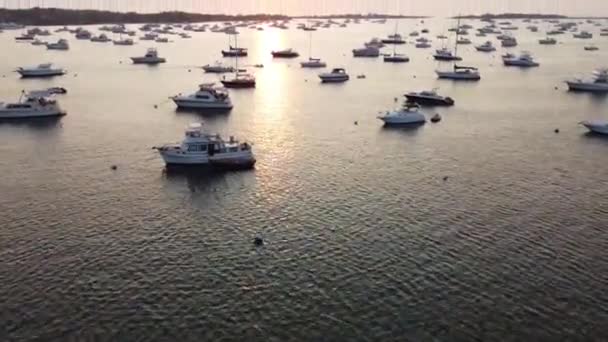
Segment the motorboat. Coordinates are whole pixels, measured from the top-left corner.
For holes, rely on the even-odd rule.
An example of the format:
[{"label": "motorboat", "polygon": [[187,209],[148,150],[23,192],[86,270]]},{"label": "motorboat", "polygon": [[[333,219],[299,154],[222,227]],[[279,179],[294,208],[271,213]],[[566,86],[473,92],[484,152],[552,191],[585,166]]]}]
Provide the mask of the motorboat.
[{"label": "motorboat", "polygon": [[113,43],[114,45],[125,46],[129,46],[134,45],[134,41],[132,39],[128,38],[124,39],[114,40]]},{"label": "motorboat", "polygon": [[252,144],[245,142],[241,143],[233,137],[230,137],[228,141],[224,140],[219,134],[209,134],[205,132],[201,123],[189,124],[185,131],[185,137],[181,143],[175,144],[167,144],[155,148],[160,154],[167,166],[176,165],[204,165],[233,168],[250,168],[254,166],[256,161],[252,149]]},{"label": "motorboat", "polygon": [[200,84],[199,89],[195,93],[188,95],[178,95],[170,97],[179,108],[196,109],[231,109],[233,106],[228,93],[222,89],[214,87],[214,83]]},{"label": "motorboat", "polygon": [[144,56],[140,57],[131,57],[132,62],[135,64],[154,64],[165,63],[166,59],[158,56],[158,54],[157,50],[153,48],[149,48]]},{"label": "motorboat", "polygon": [[432,46],[429,40],[423,39],[425,40],[421,40],[415,44],[415,47],[418,48],[431,48]]},{"label": "motorboat", "polygon": [[180,37],[184,39],[188,39],[192,38],[192,36],[184,32],[183,32],[179,34]]},{"label": "motorboat", "polygon": [[436,59],[434,60],[449,61],[461,61],[462,59],[461,57],[454,55],[451,51],[446,48],[443,48],[441,49],[436,50],[436,53],[432,56]]},{"label": "motorboat", "polygon": [[471,44],[471,40],[470,40],[466,38],[461,38],[457,40],[457,44],[462,45],[467,45]]},{"label": "motorboat", "polygon": [[222,50],[221,52],[224,58],[225,57],[246,57],[248,54],[248,50],[245,48],[239,48],[230,46],[228,50]]},{"label": "motorboat", "polygon": [[418,31],[413,31],[408,35],[411,37],[418,37],[420,35]]},{"label": "motorboat", "polygon": [[410,58],[407,56],[403,54],[393,53],[394,54],[384,56],[383,59],[384,62],[395,63],[405,63],[410,61]]},{"label": "motorboat", "polygon": [[334,68],[331,72],[319,74],[319,77],[323,83],[339,83],[344,82],[349,80],[349,76],[343,68]]},{"label": "motorboat", "polygon": [[109,38],[104,34],[100,34],[99,36],[94,36],[90,38],[90,41],[93,42],[99,42],[104,43],[109,42],[112,40]]},{"label": "motorboat", "polygon": [[492,43],[491,41],[486,41],[486,42],[482,44],[475,47],[477,51],[486,52],[491,52],[496,51],[496,49]]},{"label": "motorboat", "polygon": [[573,37],[579,39],[589,39],[593,38],[593,34],[590,33],[586,31],[580,31],[582,32],[573,34]]},{"label": "motorboat", "polygon": [[426,122],[426,116],[420,110],[420,106],[417,104],[409,102],[404,102],[403,106],[399,109],[392,111],[387,111],[384,115],[376,117],[383,121],[386,126],[397,125],[403,125],[422,124]]},{"label": "motorboat", "polygon": [[438,94],[435,89],[430,91],[412,92],[405,94],[405,96],[409,102],[417,103],[421,105],[444,106],[451,106],[455,103],[453,99],[449,97],[445,97]]},{"label": "motorboat", "polygon": [[208,64],[202,67],[203,70],[207,73],[224,73],[235,72],[235,70],[233,67],[224,65],[220,62],[216,62],[216,63],[212,65]]},{"label": "motorboat", "polygon": [[39,46],[46,45],[47,43],[47,42],[39,40],[40,39],[36,39],[30,43],[31,45],[35,46]]},{"label": "motorboat", "polygon": [[227,88],[255,88],[256,84],[256,81],[254,76],[250,74],[240,72],[236,72],[233,78],[222,77],[221,83]]},{"label": "motorboat", "polygon": [[47,43],[46,45],[48,50],[69,50],[69,44],[67,40],[65,39],[59,39],[57,42],[53,43]]},{"label": "motorboat", "polygon": [[460,66],[454,65],[453,70],[449,71],[443,71],[437,70],[436,73],[440,79],[463,80],[480,80],[480,74],[477,68],[473,67],[464,66]]},{"label": "motorboat", "polygon": [[587,45],[589,46],[585,46],[584,49],[586,51],[596,51],[600,49],[597,46],[593,45]]},{"label": "motorboat", "polygon": [[540,64],[534,60],[533,56],[528,52],[522,52],[519,56],[515,56],[512,54],[507,54],[502,56],[503,62],[505,66],[529,67],[538,67]]},{"label": "motorboat", "polygon": [[46,91],[40,91],[22,92],[19,101],[15,103],[4,103],[0,102],[0,119],[20,119],[40,117],[48,117],[61,116],[66,114],[66,112],[62,110],[57,101],[51,97],[52,93]]},{"label": "motorboat", "polygon": [[155,42],[160,43],[169,43],[169,39],[166,37],[157,37],[155,40]]},{"label": "motorboat", "polygon": [[367,47],[372,47],[380,49],[381,48],[385,46],[385,45],[380,39],[376,38],[372,38],[370,41],[365,43],[364,46]]},{"label": "motorboat", "polygon": [[19,30],[24,28],[24,25],[19,24],[12,22],[0,22],[0,30]]},{"label": "motorboat", "polygon": [[539,40],[539,44],[544,45],[553,45],[557,44],[557,40],[553,38],[549,37],[545,37],[547,38],[541,39]]},{"label": "motorboat", "polygon": [[591,131],[590,132],[604,135],[608,135],[608,122],[606,121],[583,121],[579,123]]},{"label": "motorboat", "polygon": [[60,76],[65,74],[66,70],[59,68],[54,68],[51,63],[44,63],[46,64],[41,64],[37,66],[31,67],[24,67],[26,68],[21,67],[16,70],[23,78],[45,77]]},{"label": "motorboat", "polygon": [[312,57],[307,60],[300,63],[302,68],[322,68],[327,66],[327,64],[320,59],[318,58],[312,58]]},{"label": "motorboat", "polygon": [[405,44],[406,42],[402,37],[400,34],[397,33],[390,35],[389,34],[388,38],[380,40],[384,44],[395,44],[399,45],[401,44]]},{"label": "motorboat", "polygon": [[501,46],[504,47],[514,47],[518,45],[517,41],[514,37],[511,37],[501,40]]},{"label": "motorboat", "polygon": [[33,40],[35,39],[35,35],[26,33],[16,37],[15,38],[16,41],[28,41]]},{"label": "motorboat", "polygon": [[379,57],[380,53],[380,51],[377,47],[373,47],[369,46],[370,47],[366,47],[352,50],[354,58],[355,57]]},{"label": "motorboat", "polygon": [[593,77],[588,80],[581,79],[577,79],[566,81],[568,86],[569,90],[573,91],[596,92],[608,92],[608,69],[599,69],[593,72]]},{"label": "motorboat", "polygon": [[272,51],[271,53],[274,59],[275,58],[294,58],[299,57],[299,53],[296,51],[290,48],[288,49],[276,51]]},{"label": "motorboat", "polygon": [[151,41],[157,40],[158,36],[156,33],[147,33],[143,35],[145,36],[140,37],[140,40]]}]

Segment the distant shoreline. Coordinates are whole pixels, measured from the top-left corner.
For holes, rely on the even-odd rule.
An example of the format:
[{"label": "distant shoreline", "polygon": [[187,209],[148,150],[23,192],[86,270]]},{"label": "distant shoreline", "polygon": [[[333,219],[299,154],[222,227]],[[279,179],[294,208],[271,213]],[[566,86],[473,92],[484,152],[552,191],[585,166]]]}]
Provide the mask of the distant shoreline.
[{"label": "distant shoreline", "polygon": [[459,18],[464,19],[604,19],[607,17],[596,16],[598,17],[588,16],[575,16],[577,17],[563,15],[551,14],[525,13],[508,13],[492,14],[486,13],[488,14],[474,15],[465,15],[455,16],[451,18],[455,19]]},{"label": "distant shoreline", "polygon": [[0,22],[12,22],[24,25],[54,26],[59,25],[81,25],[126,23],[130,24],[145,23],[185,23],[231,21],[268,21],[298,19],[382,19],[405,18],[427,18],[423,16],[413,16],[370,14],[365,15],[353,14],[313,16],[291,16],[268,14],[236,15],[212,14],[203,14],[180,12],[143,13],[127,12],[117,12],[94,10],[79,10],[52,8],[33,8],[29,9],[0,9]]}]

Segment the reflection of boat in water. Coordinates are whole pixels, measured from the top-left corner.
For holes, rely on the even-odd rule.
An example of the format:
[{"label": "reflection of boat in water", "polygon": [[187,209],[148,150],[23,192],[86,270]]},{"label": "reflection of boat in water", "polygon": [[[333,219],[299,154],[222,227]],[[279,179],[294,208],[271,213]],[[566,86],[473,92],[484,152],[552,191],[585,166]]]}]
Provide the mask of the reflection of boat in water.
[{"label": "reflection of boat in water", "polygon": [[252,145],[246,142],[242,143],[232,137],[227,141],[222,138],[219,134],[214,135],[204,132],[203,125],[199,123],[195,123],[188,126],[185,132],[185,137],[181,144],[167,144],[156,148],[167,165],[208,165],[223,168],[250,168],[254,166],[256,161],[252,151]]}]

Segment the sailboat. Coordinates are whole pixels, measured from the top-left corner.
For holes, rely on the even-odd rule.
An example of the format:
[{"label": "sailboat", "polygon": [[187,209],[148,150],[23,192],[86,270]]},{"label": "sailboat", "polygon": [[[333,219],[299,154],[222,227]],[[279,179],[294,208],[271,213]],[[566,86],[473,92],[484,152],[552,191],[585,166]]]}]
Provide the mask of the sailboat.
[{"label": "sailboat", "polygon": [[[245,48],[238,48],[237,46],[237,42],[236,33],[228,33],[229,49],[227,50],[222,50],[221,52],[224,58],[225,57],[246,57],[248,54],[248,50]],[[234,48],[231,44],[230,38],[231,34],[235,36],[235,45]]]},{"label": "sailboat", "polygon": [[[463,80],[479,80],[481,77],[478,69],[474,67],[464,66],[459,66],[454,63],[453,69],[448,71],[444,71],[436,70],[439,79]],[[460,29],[460,15],[458,18],[458,26],[456,32],[456,40],[453,57],[458,58],[457,54],[459,33]],[[459,59],[452,59],[455,60],[461,60]]]},{"label": "sailboat", "polygon": [[304,61],[300,63],[302,68],[321,68],[326,67],[326,63],[322,61],[318,58],[313,58],[312,55],[312,32],[311,32],[309,40],[309,57],[307,61]]},{"label": "sailboat", "polygon": [[[409,62],[410,58],[402,54],[397,54],[396,49],[397,44],[393,44],[393,51],[392,55],[385,55],[383,59],[385,61],[383,62],[400,63]],[[398,35],[397,30],[398,32],[398,19],[395,19],[395,34],[392,36],[396,36]]]},{"label": "sailboat", "polygon": [[[225,76],[221,79],[221,83],[227,88],[254,88],[256,84],[256,81],[254,76],[238,69],[238,59],[239,55],[237,54],[235,55],[235,71],[234,78],[228,78]],[[238,46],[236,36],[235,37],[235,45],[234,49],[238,51]]]}]

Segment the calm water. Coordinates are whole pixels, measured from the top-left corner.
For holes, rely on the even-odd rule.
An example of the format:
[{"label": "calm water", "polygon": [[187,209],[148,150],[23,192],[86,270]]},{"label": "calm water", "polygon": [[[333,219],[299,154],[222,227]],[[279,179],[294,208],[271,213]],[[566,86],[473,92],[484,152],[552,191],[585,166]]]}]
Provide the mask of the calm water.
[{"label": "calm water", "polygon": [[[313,54],[356,75],[368,75],[340,85],[321,85],[314,70],[301,69],[297,60],[271,60],[269,51],[292,46],[307,56],[308,32],[267,29],[264,33],[241,28],[240,43],[251,50],[244,64],[264,63],[264,69],[254,69],[259,84],[255,90],[230,91],[235,107],[230,114],[216,115],[177,112],[167,96],[195,90],[198,83],[218,79],[197,67],[217,60],[228,39],[219,33],[193,33],[193,39],[156,45],[169,62],[156,68],[129,64],[128,57],[142,54],[151,42],[125,47],[69,39],[73,49],[66,53],[13,42],[14,32],[1,33],[0,99],[15,100],[21,90],[64,85],[70,92],[59,98],[68,115],[58,120],[0,123],[0,299],[0,340],[161,340],[338,341],[439,341],[602,340],[608,338],[608,256],[606,178],[608,140],[587,134],[577,121],[607,116],[608,98],[566,92],[563,80],[602,66],[608,56],[608,38],[594,38],[601,51],[583,52],[584,41],[558,35],[563,45],[537,46],[539,34],[517,31],[521,49],[531,50],[542,66],[528,71],[502,67],[499,52],[482,55],[471,46],[461,49],[466,63],[481,68],[482,80],[474,84],[435,80],[431,50],[414,49],[411,44],[398,48],[413,59],[409,64],[391,65],[375,59],[353,59],[349,50],[372,37],[391,33],[393,25],[359,24],[315,32]],[[235,173],[167,172],[152,146],[181,139],[185,124],[203,119],[210,131],[252,140],[258,160],[255,170]],[[395,106],[394,99],[406,91],[436,88],[457,100],[454,108],[438,109],[444,121],[413,129],[383,129],[376,114]],[[68,68],[71,74],[50,80],[19,80],[13,71],[16,67],[50,61]],[[433,37],[450,26],[445,21],[427,21]],[[401,21],[402,32],[423,28],[417,21]],[[265,247],[254,248],[251,239],[258,233],[266,239]]]}]

